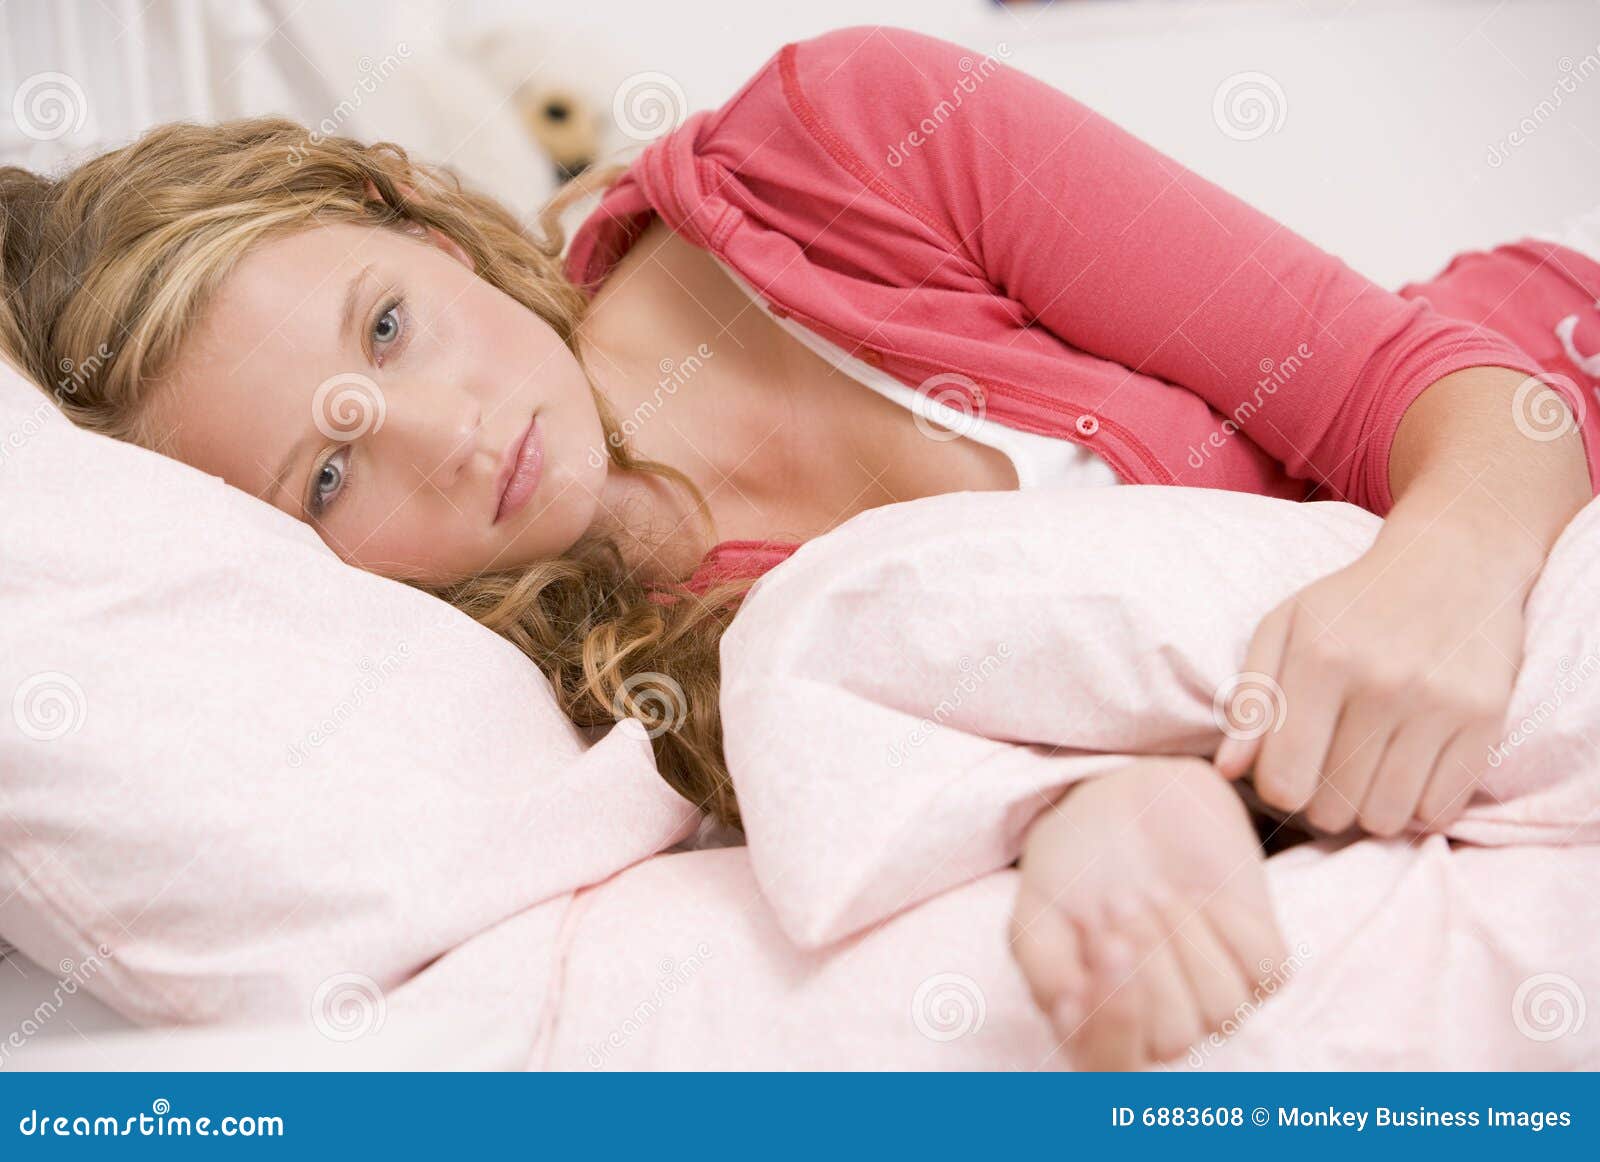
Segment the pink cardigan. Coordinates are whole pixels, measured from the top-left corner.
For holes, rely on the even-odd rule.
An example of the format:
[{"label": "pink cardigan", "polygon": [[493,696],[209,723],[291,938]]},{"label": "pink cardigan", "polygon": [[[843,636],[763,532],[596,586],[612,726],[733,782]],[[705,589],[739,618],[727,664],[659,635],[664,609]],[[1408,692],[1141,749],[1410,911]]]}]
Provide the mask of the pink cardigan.
[{"label": "pink cardigan", "polygon": [[[1457,259],[1439,279],[1392,293],[1057,89],[960,46],[901,29],[857,26],[784,46],[720,109],[700,112],[646,148],[575,233],[567,261],[570,277],[592,293],[656,213],[679,235],[718,256],[764,296],[776,314],[794,319],[914,388],[937,376],[942,398],[957,384],[969,407],[1002,424],[1088,444],[1127,482],[1225,488],[1287,498],[1343,499],[1386,514],[1390,446],[1403,412],[1424,388],[1458,368],[1490,364],[1544,377],[1580,415],[1593,479],[1600,454],[1600,408],[1585,408],[1584,374],[1566,358],[1552,328],[1565,315],[1590,311],[1600,295],[1600,264],[1554,243],[1530,240]],[[798,547],[782,542],[724,541],[712,549],[689,583],[696,591],[720,577],[762,573]]]}]

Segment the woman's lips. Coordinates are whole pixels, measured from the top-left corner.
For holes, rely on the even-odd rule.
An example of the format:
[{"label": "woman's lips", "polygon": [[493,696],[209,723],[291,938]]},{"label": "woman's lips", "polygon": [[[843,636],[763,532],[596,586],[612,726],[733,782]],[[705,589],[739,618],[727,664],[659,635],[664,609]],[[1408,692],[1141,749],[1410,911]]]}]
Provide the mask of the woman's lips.
[{"label": "woman's lips", "polygon": [[542,476],[543,450],[541,433],[535,415],[527,428],[514,442],[507,452],[505,466],[501,469],[499,501],[493,523],[498,523],[520,510],[534,494]]}]

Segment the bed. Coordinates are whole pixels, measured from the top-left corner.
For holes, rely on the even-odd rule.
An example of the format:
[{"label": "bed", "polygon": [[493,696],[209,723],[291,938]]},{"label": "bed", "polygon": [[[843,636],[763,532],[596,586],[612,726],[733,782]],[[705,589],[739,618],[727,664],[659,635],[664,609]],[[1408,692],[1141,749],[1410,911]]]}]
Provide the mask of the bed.
[{"label": "bed", "polygon": [[[640,3],[623,19],[608,7],[604,28],[626,28],[616,51],[672,71],[693,108],[722,101],[779,42],[870,16],[976,45],[1009,44],[1009,62],[1073,92],[1198,171],[1232,188],[1387,286],[1433,273],[1453,252],[1548,227],[1595,203],[1600,164],[1583,127],[1600,123],[1600,85],[1564,93],[1558,113],[1541,113],[1579,45],[1600,46],[1600,12],[1575,0],[1540,0],[1516,6],[1425,0],[1358,6],[1319,0],[1297,4],[1090,2],[1038,10],[959,3],[936,7],[893,0],[864,15],[858,5],[824,2],[759,24],[731,5],[718,47]],[[285,1068],[474,1067],[773,1064],[758,1046],[746,1058],[674,1056],[673,1045],[696,1041],[680,1024],[703,1010],[660,1004],[609,1049],[623,1018],[540,1037],[557,1015],[519,1001],[518,951],[546,926],[579,923],[568,911],[533,911],[485,933],[380,1010],[357,982],[325,1002],[325,1021],[222,1029],[143,1029],[79,985],[94,975],[82,956],[55,956],[43,967],[8,949],[0,971],[0,1065],[43,1068],[179,1068],[261,1064]],[[281,110],[315,122],[361,72],[351,62],[381,60],[397,50],[360,39],[373,5],[341,5],[336,26],[282,4],[221,5],[115,5],[110,23],[78,18],[72,8],[5,7],[0,89],[11,94],[44,72],[74,77],[86,117],[75,131],[41,139],[4,124],[0,161],[47,169],[116,142],[161,119]],[[461,22],[447,33],[443,6],[414,6],[416,61],[341,125],[358,136],[391,136],[452,159],[466,174],[529,214],[550,187],[549,174],[492,92],[445,102],[438,95],[479,83],[452,45],[517,13],[511,2],[449,9]],[[582,921],[600,929],[627,914],[626,893],[657,900],[661,883],[701,867],[724,892],[763,890],[741,850],[689,843],[692,827],[681,837],[689,849],[629,872],[620,902],[602,903]],[[691,942],[610,981],[598,963],[547,964],[538,972],[583,974],[609,997],[647,997],[718,962]],[[1228,77],[1267,73],[1255,90],[1273,127],[1236,136],[1218,132],[1214,106]],[[921,1042],[895,1040],[879,1062],[941,1068],[940,1041],[920,1029]],[[789,1063],[806,1060],[797,1032],[833,992],[795,999],[792,1027],[771,1041]],[[574,13],[552,42],[593,54],[601,17]],[[910,940],[939,964],[950,960],[935,920],[925,915]],[[1019,1012],[1015,981],[987,999],[993,1031]],[[1596,1065],[1593,1041],[1562,1040],[1550,1061]],[[1416,878],[1447,874],[1448,848],[1414,857]],[[1294,1058],[1251,1049],[1239,1062],[1282,1067]],[[977,1067],[1011,1061],[998,1050],[961,1059]],[[1584,961],[1558,970],[1564,980],[1589,979]],[[969,965],[955,975],[977,979],[995,967]],[[961,890],[1003,897],[1004,883]],[[1319,882],[1308,874],[1297,881],[1311,900]],[[960,892],[934,908],[966,908]],[[361,1036],[340,1035],[348,1020],[364,1028]],[[869,996],[856,1019],[874,1020]],[[27,1032],[8,1049],[10,1030]]]}]

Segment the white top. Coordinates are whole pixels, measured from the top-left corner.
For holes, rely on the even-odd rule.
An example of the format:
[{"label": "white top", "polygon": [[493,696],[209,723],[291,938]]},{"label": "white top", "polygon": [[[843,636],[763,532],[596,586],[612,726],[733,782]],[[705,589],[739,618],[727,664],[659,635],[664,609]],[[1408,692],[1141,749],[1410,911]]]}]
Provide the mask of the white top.
[{"label": "white top", "polygon": [[831,365],[870,388],[905,407],[931,424],[1003,451],[1013,462],[1020,488],[1107,486],[1122,482],[1110,465],[1093,451],[1070,440],[1017,430],[978,414],[956,409],[895,379],[891,375],[852,356],[837,345],[791,319],[775,316],[763,298],[727,265],[717,260],[729,277],[767,315]]}]

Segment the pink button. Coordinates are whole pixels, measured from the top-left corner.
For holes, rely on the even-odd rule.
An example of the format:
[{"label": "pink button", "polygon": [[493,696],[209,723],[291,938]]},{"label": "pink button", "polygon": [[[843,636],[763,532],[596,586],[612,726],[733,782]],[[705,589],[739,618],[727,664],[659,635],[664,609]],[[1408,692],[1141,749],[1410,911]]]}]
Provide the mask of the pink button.
[{"label": "pink button", "polygon": [[1083,414],[1076,419],[1076,428],[1083,436],[1093,436],[1099,429],[1099,422],[1095,416],[1088,414]]}]

